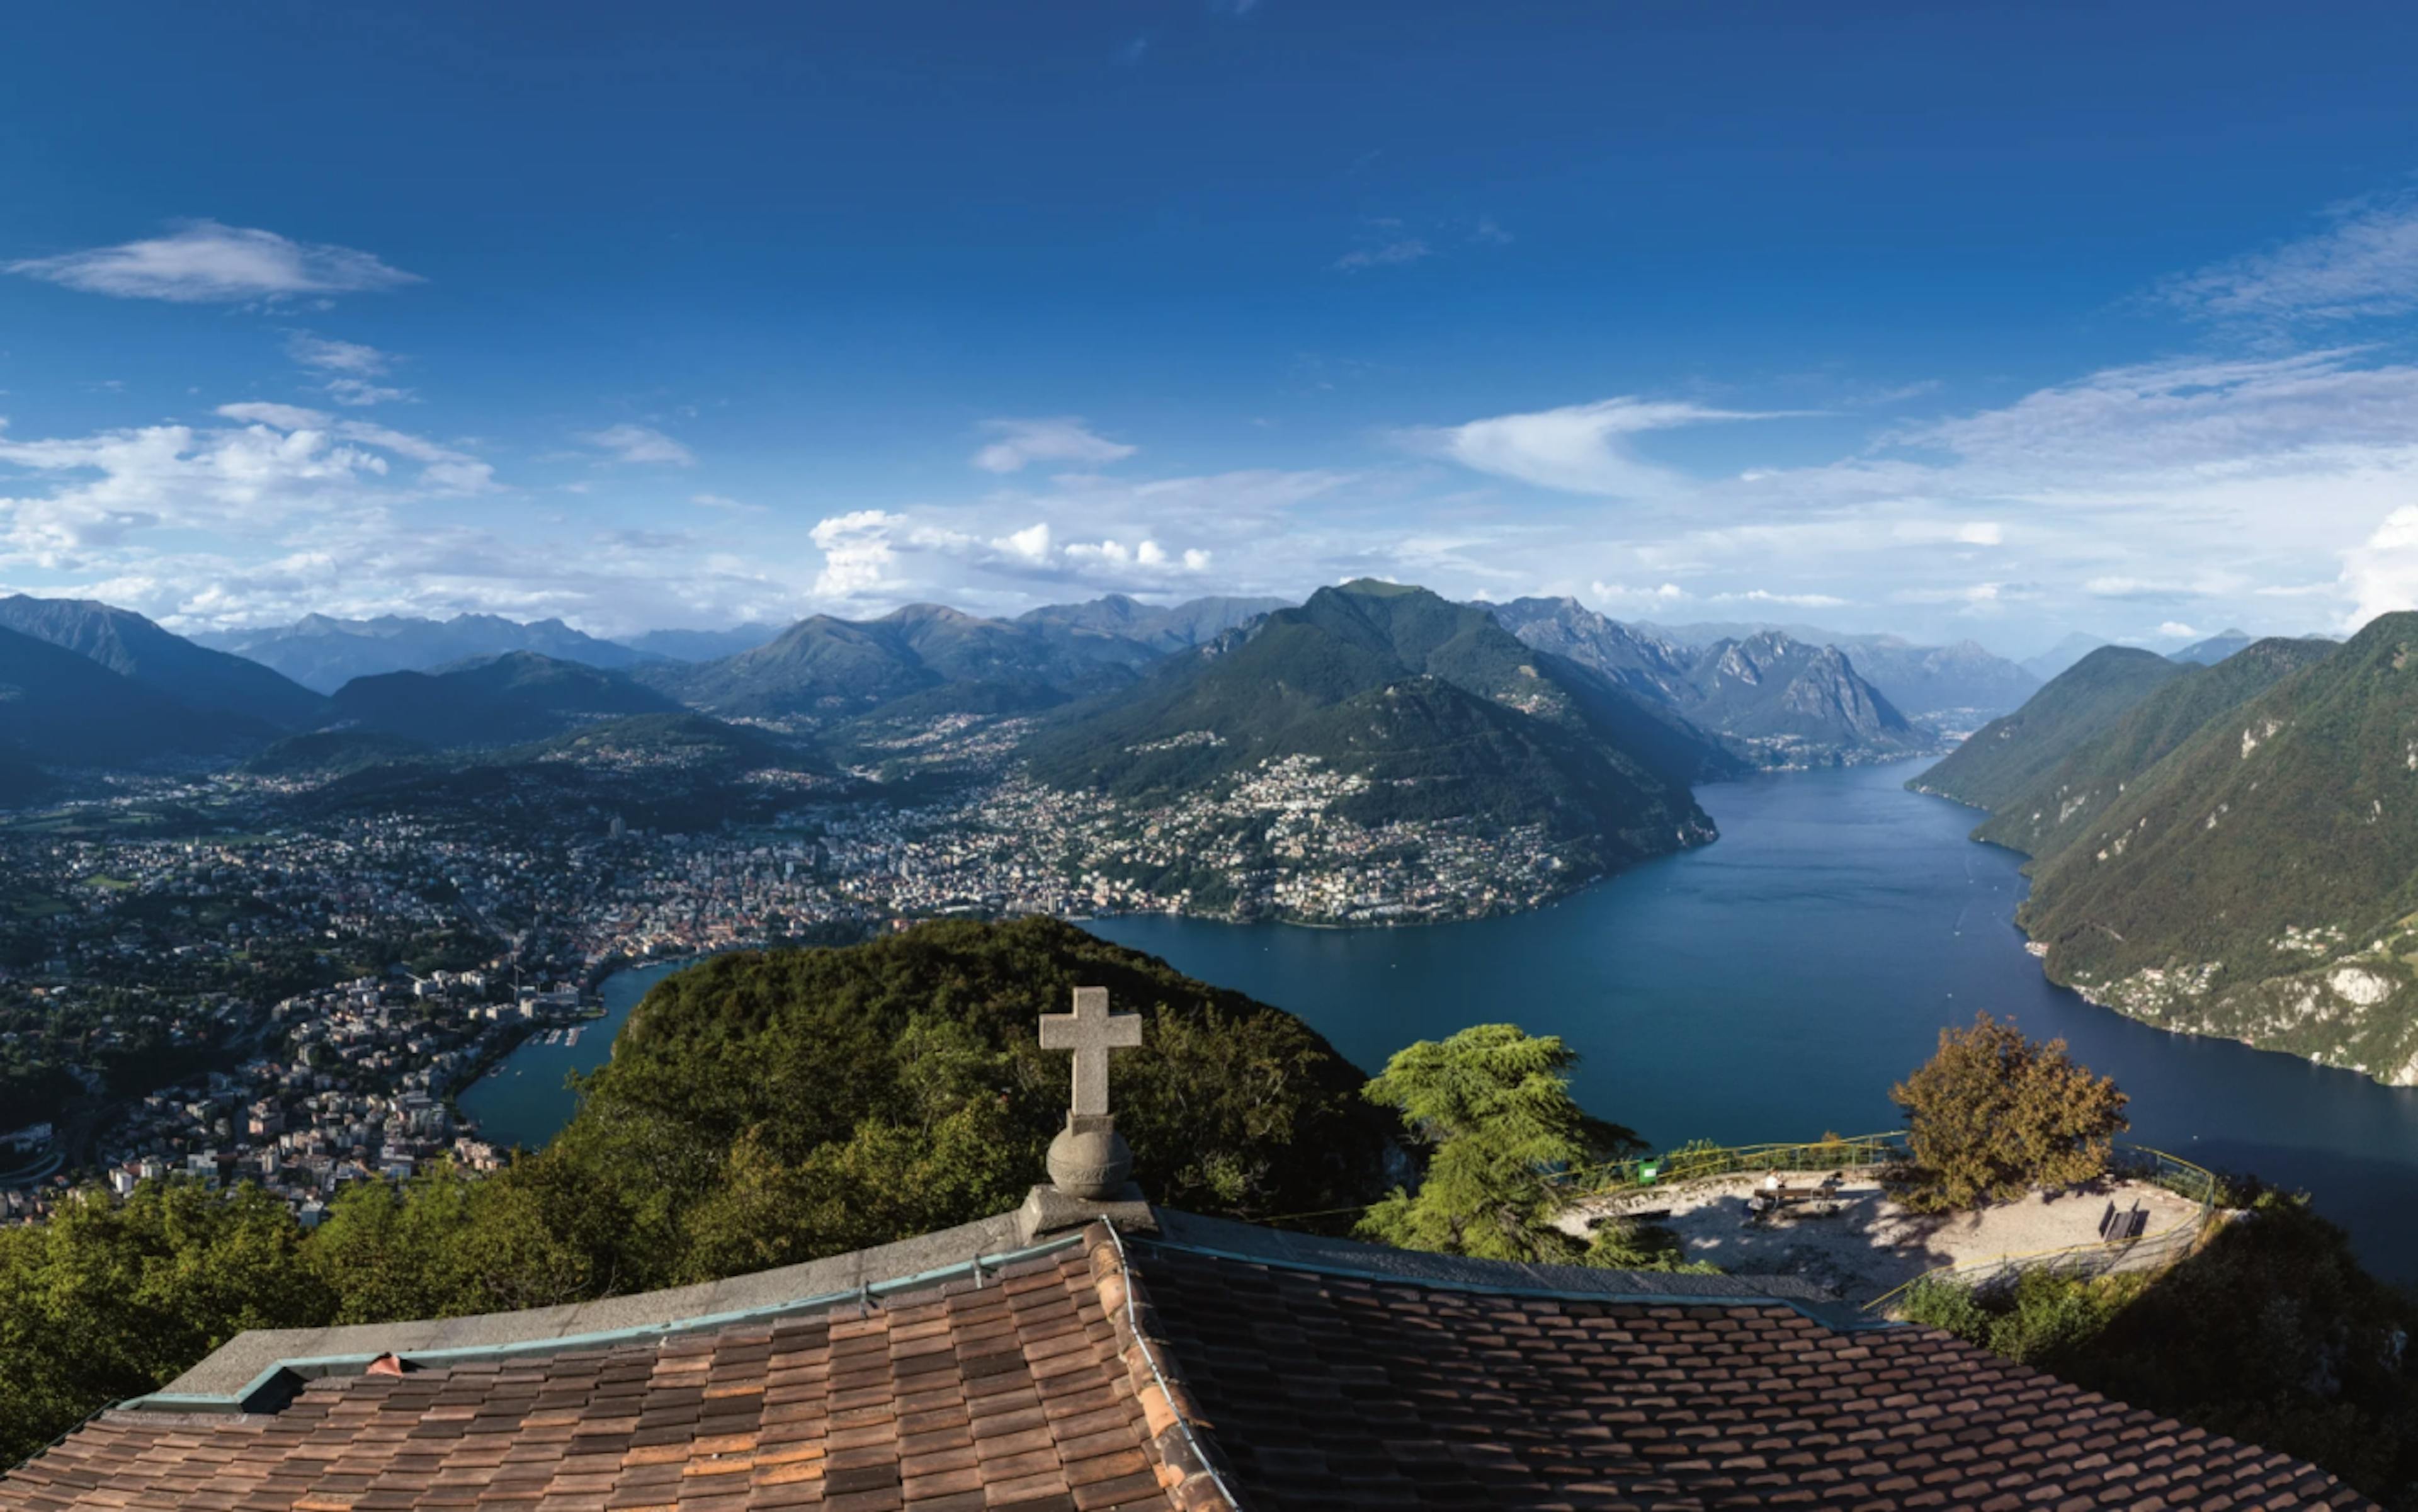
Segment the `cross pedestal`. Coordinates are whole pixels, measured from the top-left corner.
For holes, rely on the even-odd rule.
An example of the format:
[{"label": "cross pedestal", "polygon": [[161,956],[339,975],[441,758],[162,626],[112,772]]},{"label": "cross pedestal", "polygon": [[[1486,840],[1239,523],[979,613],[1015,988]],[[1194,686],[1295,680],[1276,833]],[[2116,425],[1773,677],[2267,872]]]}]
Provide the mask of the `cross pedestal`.
[{"label": "cross pedestal", "polygon": [[1043,1016],[1038,1034],[1043,1048],[1072,1051],[1072,1085],[1067,1123],[1048,1147],[1047,1161],[1050,1184],[1034,1187],[1018,1217],[1028,1242],[1036,1235],[1107,1217],[1125,1227],[1151,1227],[1148,1206],[1129,1179],[1132,1156],[1110,1112],[1109,1064],[1111,1051],[1142,1044],[1142,1017],[1110,1013],[1106,988],[1077,987],[1071,1014]]}]

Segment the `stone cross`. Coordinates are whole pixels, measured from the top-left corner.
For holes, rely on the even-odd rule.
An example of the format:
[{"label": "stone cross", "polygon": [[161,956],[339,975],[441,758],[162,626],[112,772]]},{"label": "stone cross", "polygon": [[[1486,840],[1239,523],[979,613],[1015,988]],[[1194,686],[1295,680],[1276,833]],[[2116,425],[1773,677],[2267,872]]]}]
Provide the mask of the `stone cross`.
[{"label": "stone cross", "polygon": [[1138,1047],[1142,1044],[1142,1017],[1136,1014],[1110,1014],[1108,989],[1101,987],[1074,988],[1074,1011],[1068,1015],[1044,1015],[1040,1020],[1040,1044],[1044,1048],[1073,1051],[1072,1115],[1106,1116],[1109,1112],[1109,1061],[1111,1049]]}]

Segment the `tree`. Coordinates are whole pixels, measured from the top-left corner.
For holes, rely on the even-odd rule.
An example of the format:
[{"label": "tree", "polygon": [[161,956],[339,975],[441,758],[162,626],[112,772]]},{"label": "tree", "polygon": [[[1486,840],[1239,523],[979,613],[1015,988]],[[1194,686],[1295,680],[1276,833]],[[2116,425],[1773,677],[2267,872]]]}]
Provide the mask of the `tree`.
[{"label": "tree", "polygon": [[1397,1053],[1363,1094],[1400,1114],[1413,1139],[1430,1151],[1424,1177],[1415,1192],[1398,1188],[1361,1219],[1361,1235],[1400,1247],[1491,1259],[1583,1264],[1588,1250],[1550,1222],[1558,1201],[1545,1179],[1552,1172],[1643,1149],[1633,1132],[1584,1116],[1568,1092],[1568,1074],[1579,1059],[1558,1036],[1532,1037],[1514,1025],[1475,1025],[1441,1042],[1421,1041]]},{"label": "tree", "polygon": [[1966,1030],[1942,1029],[1936,1056],[1890,1091],[1908,1119],[1912,1159],[1900,1177],[1901,1199],[1918,1212],[1946,1212],[2016,1198],[2033,1188],[2060,1188],[2089,1181],[2106,1170],[2111,1138],[2130,1126],[2123,1111],[2127,1097],[2111,1082],[2072,1061],[2062,1038],[2043,1044],[2026,1039],[2012,1019],[2002,1024],[1984,1012]]}]

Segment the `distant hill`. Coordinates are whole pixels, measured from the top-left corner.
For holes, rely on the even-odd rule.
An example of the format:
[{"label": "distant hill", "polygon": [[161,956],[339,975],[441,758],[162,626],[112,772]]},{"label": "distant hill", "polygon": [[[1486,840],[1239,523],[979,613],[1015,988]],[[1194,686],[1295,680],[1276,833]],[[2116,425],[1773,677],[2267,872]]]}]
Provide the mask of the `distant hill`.
[{"label": "distant hill", "polygon": [[1123,594],[1110,594],[1085,603],[1045,606],[1018,617],[1018,623],[1032,626],[1056,626],[1118,636],[1166,653],[1200,646],[1266,613],[1290,606],[1290,601],[1271,598],[1209,597],[1164,607],[1148,604]]},{"label": "distant hill", "polygon": [[631,715],[580,727],[502,754],[497,759],[529,761],[551,760],[740,769],[815,770],[826,767],[812,748],[751,728],[684,711]]},{"label": "distant hill", "polygon": [[725,630],[667,629],[622,638],[619,643],[646,657],[693,663],[710,662],[753,649],[775,639],[786,627],[778,623],[748,622]]},{"label": "distant hill", "polygon": [[1993,805],[1994,817],[1975,831],[1975,837],[2040,858],[2051,857],[2093,829],[2100,815],[2172,752],[2209,723],[2259,695],[2284,678],[2330,655],[2335,648],[2328,641],[2273,639],[2259,642],[2216,665],[2191,667],[2150,692],[2102,732],[2081,743],[2023,787]]},{"label": "distant hill", "polygon": [[2157,688],[2184,672],[2183,667],[2151,651],[2104,645],[2051,680],[2015,712],[1991,722],[1908,786],[1995,812],[2011,804],[2074,751],[2108,729]]},{"label": "distant hill", "polygon": [[[2166,1027],[2227,1035],[2364,1071],[2395,1085],[2418,1084],[2418,615],[2401,612],[2375,619],[2348,644],[2316,656],[2247,700],[2218,710],[2101,809],[2089,824],[2032,865],[2034,886],[2018,920],[2046,952],[2050,973],[2102,1001]],[[2268,641],[2194,679],[2213,680],[2259,654],[2309,657],[2307,643]]]},{"label": "distant hill", "polygon": [[250,775],[277,778],[319,778],[342,775],[376,767],[411,764],[436,759],[436,747],[406,737],[375,730],[350,729],[311,732],[283,739],[243,764],[241,771]]},{"label": "distant hill", "polygon": [[1530,598],[1484,606],[1526,645],[1575,661],[1638,696],[1657,702],[1694,725],[1732,738],[1739,751],[1758,765],[1814,765],[1921,750],[1927,739],[1834,648],[1810,646],[1773,630],[1694,649],[1609,619],[1570,599]]},{"label": "distant hill", "polygon": [[340,689],[330,701],[330,714],[345,727],[403,735],[435,746],[503,745],[543,739],[581,724],[630,714],[678,712],[678,705],[663,695],[615,673],[528,652],[514,652],[431,673],[397,672],[356,679]]},{"label": "distant hill", "polygon": [[1633,697],[1585,668],[1525,646],[1479,607],[1452,604],[1427,590],[1365,580],[1321,590],[1300,608],[1278,610],[1201,649],[1168,658],[1135,690],[1078,707],[1029,747],[1032,773],[1052,786],[1158,803],[1203,796],[1273,760],[1306,756],[1337,775],[1367,778],[1365,789],[1336,803],[1334,813],[1371,827],[1396,819],[1462,819],[1494,831],[1535,823],[1596,868],[1711,838],[1712,829],[1675,771],[1624,746],[1622,721],[1645,718]]},{"label": "distant hill", "polygon": [[2253,643],[2255,638],[2237,629],[2228,629],[2217,634],[2194,643],[2169,654],[2172,660],[2202,665],[2212,665],[2232,656]]},{"label": "distant hill", "polygon": [[1755,622],[1703,622],[1675,626],[1638,624],[1636,630],[1698,650],[1722,640],[1744,640],[1772,631],[1807,645],[1835,647],[1845,652],[1856,672],[1901,711],[1915,719],[1955,711],[2000,712],[2016,708],[2038,688],[2043,679],[1969,639],[1943,647],[1921,645],[1896,634],[1840,632],[1811,624]]},{"label": "distant hill", "polygon": [[2044,682],[2057,677],[2099,648],[2110,644],[2105,638],[2081,633],[2071,633],[2047,650],[2022,661],[2020,664],[2023,669]]},{"label": "distant hill", "polygon": [[525,624],[491,615],[464,614],[448,620],[390,616],[365,620],[348,620],[312,614],[291,626],[222,633],[196,637],[201,643],[268,665],[308,688],[330,695],[353,679],[400,671],[427,671],[469,660],[523,651],[604,669],[624,669],[652,662],[652,656],[583,634],[553,619]]},{"label": "distant hill", "polygon": [[264,723],[237,714],[195,710],[81,654],[13,630],[0,629],[0,752],[38,765],[131,767],[227,754],[266,743],[275,733]]},{"label": "distant hill", "polygon": [[167,631],[142,616],[98,602],[13,595],[0,599],[0,626],[70,650],[189,707],[292,726],[310,722],[324,709],[324,698],[274,671],[240,657],[207,648]]},{"label": "distant hill", "polygon": [[1059,695],[1121,686],[1132,680],[1132,669],[1154,660],[1156,653],[1134,641],[1073,626],[1034,625],[984,619],[935,604],[915,604],[866,622],[819,615],[792,626],[766,646],[700,666],[646,668],[641,680],[696,707],[727,717],[823,721],[861,716],[900,699],[957,683],[1034,688]]}]

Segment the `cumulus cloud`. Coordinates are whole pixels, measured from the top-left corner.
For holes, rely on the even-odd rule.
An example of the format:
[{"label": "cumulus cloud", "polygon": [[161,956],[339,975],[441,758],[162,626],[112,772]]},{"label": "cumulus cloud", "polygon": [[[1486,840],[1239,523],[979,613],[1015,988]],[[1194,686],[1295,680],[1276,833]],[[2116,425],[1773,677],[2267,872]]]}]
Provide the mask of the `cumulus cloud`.
[{"label": "cumulus cloud", "polygon": [[2381,614],[2418,608],[2418,505],[2404,505],[2387,513],[2367,537],[2344,554],[2340,584],[2350,602],[2342,627],[2350,630]]},{"label": "cumulus cloud", "polygon": [[1722,592],[1711,596],[1711,602],[1781,604],[1794,607],[1830,608],[1846,606],[1851,601],[1829,594],[1806,592],[1777,592],[1757,588],[1742,591]]},{"label": "cumulus cloud", "polygon": [[229,419],[302,435],[324,435],[370,447],[423,464],[420,478],[426,486],[451,494],[486,493],[497,489],[491,466],[468,452],[408,433],[358,420],[337,418],[305,407],[274,403],[252,402],[221,405],[216,413]]},{"label": "cumulus cloud", "polygon": [[1079,416],[1033,419],[993,419],[982,422],[981,430],[994,438],[975,452],[971,461],[975,467],[1000,474],[1014,473],[1035,462],[1060,462],[1099,465],[1116,462],[1135,454],[1138,448],[1098,436]]},{"label": "cumulus cloud", "polygon": [[2199,638],[2200,633],[2189,624],[2174,620],[2161,622],[2155,634],[2162,638],[2188,640]]},{"label": "cumulus cloud", "polygon": [[2418,193],[2353,202],[2334,208],[2325,231],[2263,252],[2226,261],[2167,282],[2159,290],[2165,299],[2193,314],[2217,318],[2329,321],[2406,314],[2418,310]]},{"label": "cumulus cloud", "polygon": [[684,466],[694,466],[697,459],[688,447],[660,431],[645,425],[624,422],[596,432],[581,433],[579,440],[608,453],[613,462],[628,465],[664,465]]},{"label": "cumulus cloud", "polygon": [[1682,476],[1637,456],[1632,438],[1647,433],[1706,422],[1769,418],[1764,415],[1721,410],[1683,402],[1653,402],[1631,397],[1618,398],[1533,413],[1500,416],[1454,426],[1402,432],[1400,439],[1415,450],[1444,457],[1474,469],[1567,492],[1630,497],[1672,493],[1687,485]]},{"label": "cumulus cloud", "polygon": [[823,566],[814,584],[814,592],[820,598],[843,600],[884,590],[895,555],[890,540],[893,530],[907,524],[902,517],[879,510],[862,510],[819,520],[808,536],[824,557]]},{"label": "cumulus cloud", "polygon": [[336,245],[298,242],[270,231],[228,226],[212,220],[181,223],[163,237],[46,257],[19,260],[5,265],[8,271],[90,293],[179,302],[234,302],[390,289],[421,282],[419,276],[392,267],[372,253]]}]

